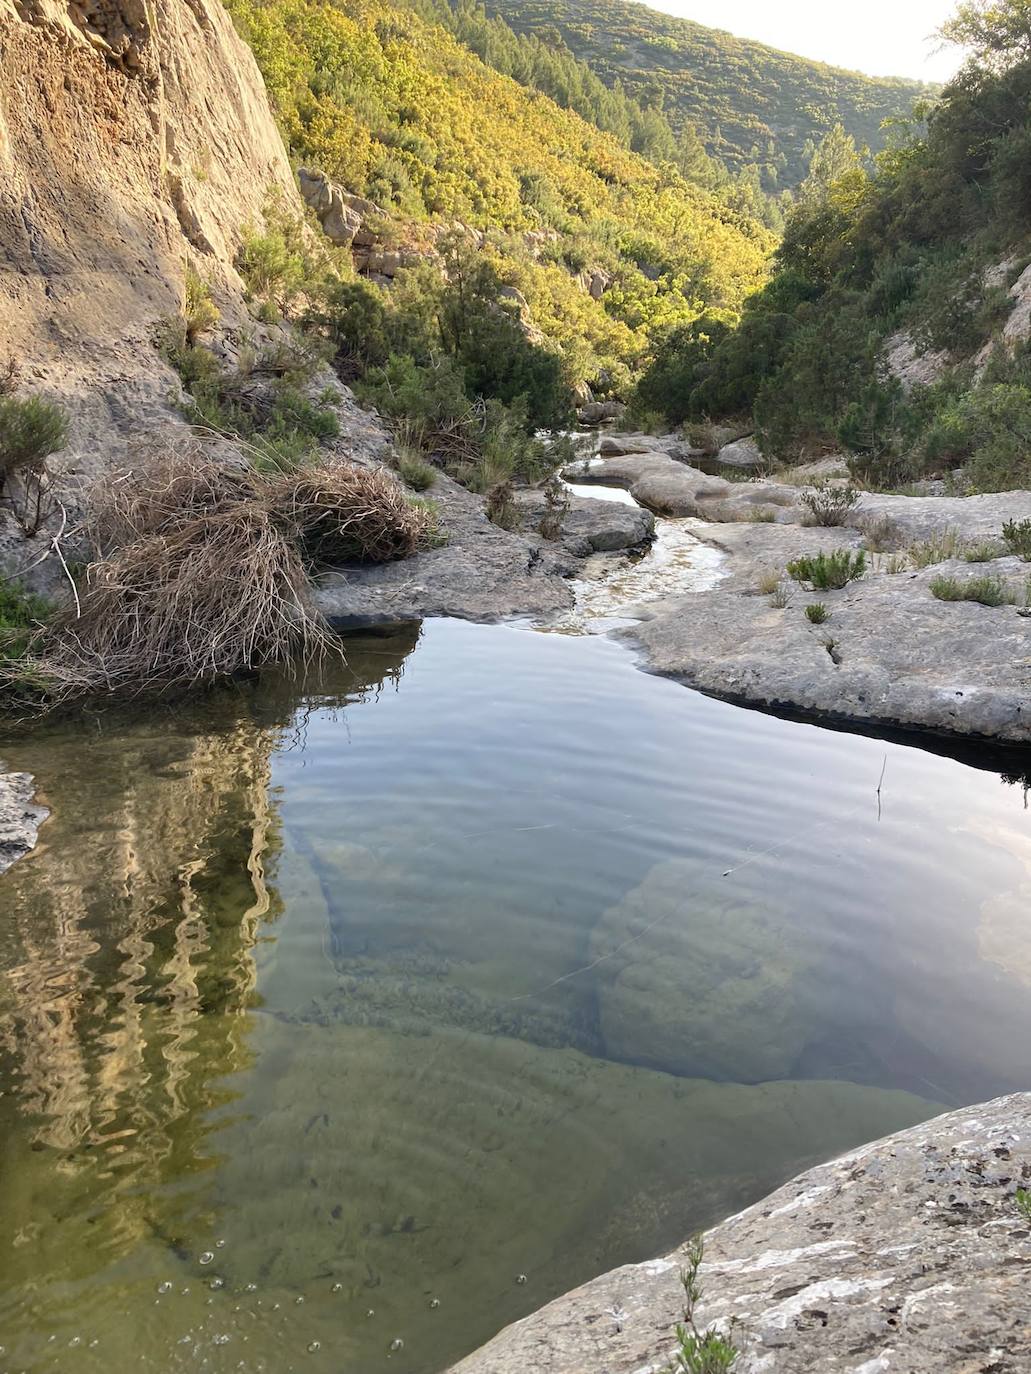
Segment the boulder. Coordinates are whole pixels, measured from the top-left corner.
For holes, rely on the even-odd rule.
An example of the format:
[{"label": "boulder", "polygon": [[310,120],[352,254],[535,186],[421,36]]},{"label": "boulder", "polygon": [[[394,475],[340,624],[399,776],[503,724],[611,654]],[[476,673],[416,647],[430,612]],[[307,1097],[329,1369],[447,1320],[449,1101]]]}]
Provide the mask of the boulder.
[{"label": "boulder", "polygon": [[349,203],[352,198],[322,172],[299,168],[298,180],[302,196],[305,202],[315,213],[326,236],[337,246],[350,247],[362,225],[362,214]]},{"label": "boulder", "polygon": [[764,464],[764,458],[754,437],[748,436],[723,446],[719,451],[717,457],[718,462],[725,465],[745,469],[754,469]]},{"label": "boulder", "polygon": [[618,401],[593,401],[582,407],[577,413],[577,418],[579,423],[586,426],[596,425],[608,421],[619,419],[625,412],[625,406]]},{"label": "boulder", "polygon": [[[689,862],[675,860],[657,865],[639,886],[601,917],[590,939],[589,957],[598,961],[597,1007],[606,1057],[684,1075],[725,1081],[756,1082],[788,1078],[807,1043],[820,1029],[808,1009],[817,1005],[817,963],[804,936],[770,906],[757,907],[714,891],[711,879]],[[650,932],[646,943],[639,939],[646,928]],[[693,900],[692,890],[708,893]]]},{"label": "boulder", "polygon": [[612,284],[612,278],[610,274],[597,268],[590,275],[588,286],[588,293],[594,301],[601,301],[606,292]]},{"label": "boulder", "polygon": [[[561,514],[559,542],[573,557],[584,558],[595,552],[610,552],[637,548],[648,542],[654,534],[655,520],[651,513],[635,505],[594,499],[567,493],[568,506]],[[542,519],[550,514],[543,490],[536,489],[517,494],[517,503],[523,515],[523,529],[528,532],[538,528]]]}]

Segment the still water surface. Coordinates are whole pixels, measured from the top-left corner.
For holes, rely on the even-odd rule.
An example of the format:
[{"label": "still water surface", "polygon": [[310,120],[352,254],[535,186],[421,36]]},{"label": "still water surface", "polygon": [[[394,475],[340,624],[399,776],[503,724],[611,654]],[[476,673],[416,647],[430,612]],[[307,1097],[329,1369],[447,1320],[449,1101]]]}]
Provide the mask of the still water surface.
[{"label": "still water surface", "polygon": [[430,1374],[564,1289],[612,1265],[649,1256],[754,1198],[807,1163],[954,1105],[1031,1085],[1031,822],[1022,785],[993,767],[736,709],[641,672],[625,649],[604,639],[439,621],[348,642],[348,664],[305,686],[273,680],[166,715],[101,721],[0,741],[7,766],[34,771],[54,812],[37,851],[0,882],[0,1371],[236,1371]]}]

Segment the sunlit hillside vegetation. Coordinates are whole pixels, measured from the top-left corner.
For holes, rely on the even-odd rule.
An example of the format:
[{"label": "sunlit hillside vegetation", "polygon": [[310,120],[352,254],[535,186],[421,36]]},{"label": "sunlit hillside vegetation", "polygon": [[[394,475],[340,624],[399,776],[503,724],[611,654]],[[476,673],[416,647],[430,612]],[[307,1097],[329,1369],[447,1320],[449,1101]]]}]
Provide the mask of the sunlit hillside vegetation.
[{"label": "sunlit hillside vegetation", "polygon": [[[972,57],[929,114],[927,130],[915,125],[878,159],[872,173],[839,139],[784,233],[771,281],[747,303],[740,327],[728,331],[723,321],[701,319],[660,339],[639,391],[639,403],[677,420],[752,414],[766,452],[784,458],[841,448],[851,453],[855,474],[872,483],[892,484],[962,470],[959,486],[987,491],[1031,484],[1031,343],[1019,333],[1003,339],[999,331],[1015,305],[1007,292],[1031,261],[1031,4],[1026,0],[1003,0],[991,6],[963,4],[945,32],[971,49]],[[887,342],[898,335],[946,365],[936,381],[905,391],[886,365]]]},{"label": "sunlit hillside vegetation", "polygon": [[[501,282],[522,291],[546,345],[562,353],[565,377],[571,385],[588,380],[604,393],[606,376],[625,379],[656,330],[710,311],[733,320],[745,296],[761,283],[774,238],[761,225],[686,178],[671,162],[656,163],[633,151],[623,129],[605,131],[545,96],[492,69],[444,29],[415,12],[376,0],[228,0],[228,9],[257,56],[293,160],[319,168],[349,190],[369,196],[387,211],[395,238],[418,242],[421,224],[460,222],[488,233],[488,251]],[[575,276],[585,269],[602,269],[611,280],[601,301],[592,298]]]},{"label": "sunlit hillside vegetation", "polygon": [[908,114],[914,101],[931,90],[911,80],[873,78],[837,69],[648,8],[631,0],[487,0],[488,11],[504,18],[517,31],[563,47],[585,60],[608,87],[618,85],[631,98],[665,113],[677,134],[693,125],[709,151],[734,172],[757,165],[765,191],[796,187],[806,176],[812,147],[838,122],[860,144],[878,152],[884,145],[883,121]]}]

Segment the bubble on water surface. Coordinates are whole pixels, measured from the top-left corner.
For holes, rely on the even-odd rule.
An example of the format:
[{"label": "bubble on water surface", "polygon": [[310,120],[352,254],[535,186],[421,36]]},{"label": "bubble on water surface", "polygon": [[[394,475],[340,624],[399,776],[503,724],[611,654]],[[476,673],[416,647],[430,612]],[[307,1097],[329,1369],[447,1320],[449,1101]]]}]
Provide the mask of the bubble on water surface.
[{"label": "bubble on water surface", "polygon": [[515,1279],[516,1285],[525,1285],[528,1281],[526,1274],[518,1274]]},{"label": "bubble on water surface", "polygon": [[245,1292],[257,1292],[257,1285],[254,1283],[248,1283],[245,1287]]},{"label": "bubble on water surface", "polygon": [[305,1300],[303,1296],[298,1295],[294,1301],[296,1305],[302,1305]]},{"label": "bubble on water surface", "polygon": [[215,1242],[216,1249],[223,1248],[227,1242],[223,1239],[220,1239]]},{"label": "bubble on water surface", "polygon": [[173,1286],[171,1281],[164,1281],[158,1284],[157,1291],[160,1294],[165,1294],[172,1291]]},{"label": "bubble on water surface", "polygon": [[333,1284],[331,1290],[333,1293],[337,1293],[343,1291],[343,1284],[338,1282]]},{"label": "bubble on water surface", "polygon": [[207,1265],[213,1262],[214,1256],[213,1252],[209,1251],[204,1251],[199,1257],[199,1263],[202,1265]]},{"label": "bubble on water surface", "polygon": [[215,1276],[209,1282],[209,1288],[213,1290],[221,1289],[224,1285],[224,1281],[222,1278]]},{"label": "bubble on water surface", "polygon": [[430,1300],[429,1304],[429,1308],[432,1310],[436,1309],[440,1307],[440,1299],[435,1297]]},{"label": "bubble on water surface", "polygon": [[317,1340],[313,1340],[308,1344],[307,1349],[309,1353],[315,1353],[321,1349],[321,1343]]},{"label": "bubble on water surface", "polygon": [[396,1338],[391,1342],[390,1349],[391,1352],[398,1352],[404,1349],[404,1341],[400,1338]]},{"label": "bubble on water surface", "polygon": [[213,1343],[217,1346],[225,1346],[230,1342],[231,1338],[228,1334],[217,1334],[213,1339]]}]

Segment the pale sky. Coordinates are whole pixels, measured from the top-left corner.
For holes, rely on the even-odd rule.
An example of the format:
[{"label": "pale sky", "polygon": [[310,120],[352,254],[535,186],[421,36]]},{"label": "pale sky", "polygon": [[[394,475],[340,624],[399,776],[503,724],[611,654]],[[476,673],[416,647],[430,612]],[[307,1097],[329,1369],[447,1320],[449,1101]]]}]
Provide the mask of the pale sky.
[{"label": "pale sky", "polygon": [[955,10],[955,0],[847,0],[646,0],[650,7],[758,40],[784,50],[873,75],[895,75],[930,81],[947,80],[960,65],[961,55],[954,48],[935,55],[935,43],[928,38]]}]

